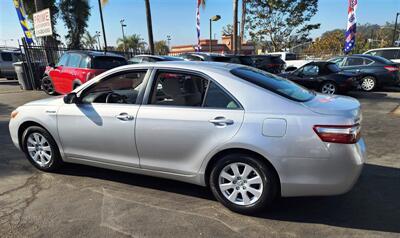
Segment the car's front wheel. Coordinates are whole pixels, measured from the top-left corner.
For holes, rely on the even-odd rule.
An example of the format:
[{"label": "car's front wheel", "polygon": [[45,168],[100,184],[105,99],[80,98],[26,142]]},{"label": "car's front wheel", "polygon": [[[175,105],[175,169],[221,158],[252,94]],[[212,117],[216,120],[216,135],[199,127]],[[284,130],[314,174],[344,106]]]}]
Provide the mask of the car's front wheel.
[{"label": "car's front wheel", "polygon": [[321,89],[321,93],[328,94],[333,94],[337,93],[337,87],[335,83],[331,82],[326,82],[322,84]]},{"label": "car's front wheel", "polygon": [[210,187],[215,197],[224,205],[231,210],[241,213],[248,214],[259,212],[261,210],[271,204],[278,194],[278,179],[271,168],[257,158],[244,154],[231,154],[223,157],[218,160],[210,174]]},{"label": "car's front wheel", "polygon": [[36,126],[32,126],[27,128],[24,132],[22,136],[23,150],[28,160],[37,168],[43,171],[53,171],[60,167],[63,163],[56,143],[50,134],[46,130],[41,127]]},{"label": "car's front wheel", "polygon": [[361,81],[360,86],[363,91],[368,91],[366,92],[373,91],[376,87],[376,79],[372,76],[367,76],[361,79]]},{"label": "car's front wheel", "polygon": [[49,95],[57,95],[56,91],[55,90],[54,85],[50,77],[48,76],[46,76],[42,78],[41,87],[44,92]]}]

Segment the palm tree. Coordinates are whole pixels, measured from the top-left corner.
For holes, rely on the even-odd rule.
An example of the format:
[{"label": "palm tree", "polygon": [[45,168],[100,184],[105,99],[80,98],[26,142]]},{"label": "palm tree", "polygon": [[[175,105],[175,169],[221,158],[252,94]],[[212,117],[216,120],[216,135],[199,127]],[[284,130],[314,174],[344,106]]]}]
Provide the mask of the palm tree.
[{"label": "palm tree", "polygon": [[233,0],[233,53],[235,54],[239,53],[237,52],[238,40],[237,36],[238,34],[238,0]]},{"label": "palm tree", "polygon": [[149,44],[150,54],[154,54],[154,44],[153,37],[152,24],[151,13],[150,2],[149,0],[145,0],[146,13],[147,25],[148,32]]},{"label": "palm tree", "polygon": [[242,9],[241,22],[240,31],[239,44],[239,48],[241,51],[241,47],[243,41],[244,43],[244,31],[246,20],[246,13],[247,9],[246,8],[247,0],[242,0],[242,4],[241,11]]},{"label": "palm tree", "polygon": [[146,45],[146,44],[143,40],[139,34],[132,34],[134,35],[127,36],[124,38],[118,38],[117,41],[118,46],[116,47],[119,49],[123,49],[125,45],[128,50],[130,49],[134,51],[136,53],[139,49],[143,51]]},{"label": "palm tree", "polygon": [[84,47],[90,49],[94,49],[94,45],[97,43],[96,36],[93,35],[93,36],[87,31],[86,31],[84,36],[83,37],[83,43]]}]

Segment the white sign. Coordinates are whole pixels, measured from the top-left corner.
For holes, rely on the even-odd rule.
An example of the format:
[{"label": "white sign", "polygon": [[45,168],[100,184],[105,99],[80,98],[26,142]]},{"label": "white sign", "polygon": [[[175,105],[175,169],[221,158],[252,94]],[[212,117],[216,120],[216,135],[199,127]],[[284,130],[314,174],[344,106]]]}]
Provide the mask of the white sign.
[{"label": "white sign", "polygon": [[49,8],[42,10],[33,14],[33,19],[35,36],[38,37],[48,36],[53,34],[52,29],[51,19],[50,12]]}]

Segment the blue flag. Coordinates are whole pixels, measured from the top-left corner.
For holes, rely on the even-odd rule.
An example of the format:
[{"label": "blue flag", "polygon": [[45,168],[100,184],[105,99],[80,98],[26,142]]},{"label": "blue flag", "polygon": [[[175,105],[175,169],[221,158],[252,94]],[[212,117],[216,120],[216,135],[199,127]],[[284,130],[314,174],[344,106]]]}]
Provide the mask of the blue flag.
[{"label": "blue flag", "polygon": [[16,9],[19,21],[23,31],[27,44],[31,44],[33,43],[32,36],[31,32],[29,30],[27,21],[25,15],[26,17],[26,15],[22,2],[22,0],[13,0],[14,5]]}]

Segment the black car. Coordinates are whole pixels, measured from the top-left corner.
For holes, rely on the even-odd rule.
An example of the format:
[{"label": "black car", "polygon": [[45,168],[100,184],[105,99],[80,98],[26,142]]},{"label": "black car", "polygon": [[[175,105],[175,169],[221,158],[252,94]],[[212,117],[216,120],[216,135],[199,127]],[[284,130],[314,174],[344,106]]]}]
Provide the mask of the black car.
[{"label": "black car", "polygon": [[294,71],[283,73],[278,76],[284,77],[292,81],[311,89],[327,94],[344,93],[358,86],[357,74],[346,72],[342,72],[336,64],[332,62],[321,61],[319,62],[312,62],[308,63]]},{"label": "black car", "polygon": [[[255,63],[251,56],[241,55],[226,55],[226,57],[230,58],[229,62],[232,63],[240,64],[250,66],[255,67]],[[223,61],[221,62],[225,62],[227,61]]]},{"label": "black car", "polygon": [[366,55],[360,54],[356,54],[349,56],[342,56],[333,58],[327,61],[336,63],[339,67],[341,69],[346,72],[350,72],[358,74],[360,78],[360,87],[365,91],[372,91],[378,87],[387,86],[392,86],[399,85],[400,77],[399,68],[397,64],[391,61],[379,56]]},{"label": "black car", "polygon": [[168,61],[183,61],[184,59],[179,57],[169,56],[148,55],[147,55],[137,55],[127,61],[130,64],[135,64],[147,62],[151,62]]},{"label": "black car", "polygon": [[259,69],[275,74],[278,74],[282,72],[285,68],[285,62],[279,57],[281,56],[273,55],[254,55],[250,57],[252,58],[254,62],[254,66]]}]

